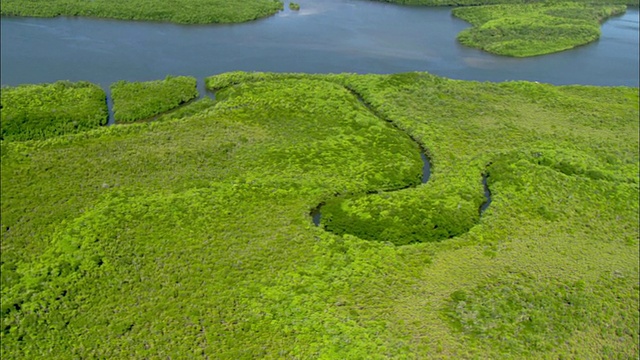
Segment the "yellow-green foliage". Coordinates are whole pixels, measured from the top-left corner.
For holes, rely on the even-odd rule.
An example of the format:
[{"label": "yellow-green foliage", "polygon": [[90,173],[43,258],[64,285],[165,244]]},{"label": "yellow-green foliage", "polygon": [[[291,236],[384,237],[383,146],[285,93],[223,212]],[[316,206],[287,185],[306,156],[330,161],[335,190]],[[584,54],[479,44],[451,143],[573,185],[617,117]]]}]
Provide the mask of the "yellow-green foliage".
[{"label": "yellow-green foliage", "polygon": [[[4,358],[323,358],[334,359],[435,358],[577,359],[638,357],[638,170],[638,88],[546,85],[524,82],[495,84],[450,80],[423,73],[378,75],[232,74],[209,78],[207,84],[220,88],[216,103],[195,103],[183,109],[185,118],[126,126],[114,126],[42,141],[2,141],[2,248],[2,353]],[[452,238],[401,246],[332,233],[312,224],[309,210],[344,193],[363,197],[368,192],[417,184],[421,167],[418,148],[407,133],[427,149],[434,168],[428,184],[372,196],[357,209],[372,215],[397,209],[400,214],[427,213],[434,203],[417,201],[436,194],[445,217],[482,198],[481,173],[487,173],[494,202],[480,218],[475,212],[472,226]],[[358,95],[375,110],[375,114],[358,101]],[[381,117],[394,122],[402,131],[388,125]],[[410,219],[398,218],[394,227]]]},{"label": "yellow-green foliage", "polygon": [[174,119],[179,119],[186,118],[191,116],[205,111],[209,109],[215,105],[215,100],[208,97],[204,97],[196,101],[188,103],[173,110],[156,117],[153,121],[164,121]]},{"label": "yellow-green foliage", "polygon": [[470,22],[474,27],[462,31],[458,36],[458,40],[463,44],[497,54],[518,57],[524,57],[548,54],[573,48],[597,40],[600,36],[600,23],[610,16],[624,13],[627,8],[623,5],[612,6],[592,5],[587,5],[580,3],[540,3],[523,5],[499,5],[457,8],[453,10],[453,15]]},{"label": "yellow-green foliage", "polygon": [[248,21],[271,15],[283,9],[283,3],[277,0],[246,0],[236,1],[214,0],[181,0],[177,1],[163,0],[148,1],[142,0],[58,0],[36,1],[14,0],[1,0],[1,15],[6,16],[31,16],[44,17],[67,16],[84,16],[132,20],[167,21],[178,23],[194,24],[215,23],[232,23]]},{"label": "yellow-green foliage", "polygon": [[[587,291],[584,281],[565,281],[554,279],[535,278],[530,275],[506,272],[498,277],[493,276],[467,292],[463,290],[452,293],[449,305],[445,312],[450,318],[453,324],[474,341],[493,348],[504,357],[520,354],[526,356],[551,350],[567,340],[571,335],[588,327],[589,323],[598,322],[605,324],[619,316],[617,306],[608,298],[617,292],[627,303],[638,302],[638,291],[625,293],[624,281],[610,280],[606,287],[599,283]],[[604,326],[606,336],[633,337],[632,329],[621,329],[611,330]],[[612,348],[602,353],[606,358],[620,357]],[[627,316],[633,316],[630,312]]]},{"label": "yellow-green foliage", "polygon": [[198,96],[198,92],[196,88],[197,82],[195,78],[183,76],[174,77],[168,76],[166,79],[146,82],[132,82],[120,81],[111,85],[111,92],[114,105],[113,104],[114,115],[116,122],[123,123],[133,122],[151,117],[175,108],[178,106],[191,100]]},{"label": "yellow-green foliage", "polygon": [[52,84],[26,85],[11,87],[2,87],[1,92],[1,105],[0,109],[1,123],[1,139],[8,140],[20,140],[45,139],[50,137],[79,132],[98,127],[107,123],[107,110],[104,91],[97,85],[86,82],[76,82],[60,81]]}]

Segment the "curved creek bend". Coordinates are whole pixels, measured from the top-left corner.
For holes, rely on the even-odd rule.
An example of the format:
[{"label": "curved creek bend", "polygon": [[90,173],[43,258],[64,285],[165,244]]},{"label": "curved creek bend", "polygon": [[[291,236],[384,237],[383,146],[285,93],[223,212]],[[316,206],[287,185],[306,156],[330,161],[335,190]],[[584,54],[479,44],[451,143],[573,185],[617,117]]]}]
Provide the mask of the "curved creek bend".
[{"label": "curved creek bend", "polygon": [[[407,136],[416,144],[419,149],[422,162],[423,162],[421,178],[421,184],[425,184],[429,181],[431,174],[431,164],[425,149],[418,141],[401,129],[391,120],[384,117],[379,113],[356,92],[353,89],[347,88],[358,100],[371,114],[380,120],[388,124],[397,131]],[[482,175],[482,181],[485,200],[481,205],[479,209],[479,216],[482,216],[491,203],[491,193],[488,187],[487,180],[488,176],[486,173]],[[312,209],[309,214],[315,226],[321,226],[322,213],[321,210],[326,203],[322,202]],[[390,192],[403,190],[413,186],[409,185],[395,189],[385,190],[384,191],[372,190],[367,191],[366,194],[372,194],[380,192]],[[337,197],[344,196],[339,194],[335,196]]]}]

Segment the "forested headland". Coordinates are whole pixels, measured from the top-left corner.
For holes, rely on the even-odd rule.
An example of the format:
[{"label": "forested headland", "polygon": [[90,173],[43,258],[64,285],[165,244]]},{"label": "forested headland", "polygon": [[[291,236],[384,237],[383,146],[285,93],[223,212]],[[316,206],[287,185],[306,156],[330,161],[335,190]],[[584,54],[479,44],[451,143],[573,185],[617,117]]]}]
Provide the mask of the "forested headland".
[{"label": "forested headland", "polygon": [[272,15],[283,9],[283,3],[278,0],[245,0],[237,1],[215,0],[157,0],[153,1],[141,0],[58,0],[36,1],[14,0],[0,0],[0,13],[4,16],[28,16],[45,17],[68,16],[81,16],[127,20],[162,21],[186,24],[231,23],[245,22]]}]

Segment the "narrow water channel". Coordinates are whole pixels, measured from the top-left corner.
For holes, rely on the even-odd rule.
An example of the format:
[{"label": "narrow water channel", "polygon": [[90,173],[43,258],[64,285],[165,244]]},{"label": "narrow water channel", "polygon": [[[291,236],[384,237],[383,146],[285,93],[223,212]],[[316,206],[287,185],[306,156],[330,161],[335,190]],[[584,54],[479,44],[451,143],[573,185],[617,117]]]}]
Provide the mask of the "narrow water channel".
[{"label": "narrow water channel", "polygon": [[[412,137],[409,136],[418,147],[420,152],[420,156],[423,163],[421,178],[421,184],[425,184],[429,181],[431,174],[431,163],[423,146]],[[393,121],[385,118],[379,113],[368,103],[362,98],[362,96],[353,89],[347,88],[358,100],[361,104],[367,108],[372,115],[392,126],[396,130],[406,135],[404,131],[397,127]],[[482,177],[482,181],[485,200],[481,205],[479,209],[479,214],[481,217],[492,201],[491,193],[488,187],[487,179],[488,175],[483,173]],[[322,218],[322,209],[325,204],[323,201],[310,211],[310,216],[315,226],[320,226]],[[402,190],[407,189],[407,187],[403,187],[398,189],[386,190],[385,192],[399,191]],[[372,191],[371,193],[376,193]]]},{"label": "narrow water channel", "polygon": [[110,126],[115,125],[115,120],[113,106],[113,100],[109,89],[108,88],[105,90],[106,94],[106,103],[108,114],[108,119],[107,126]]},{"label": "narrow water channel", "polygon": [[[420,150],[420,156],[423,162],[422,172],[421,179],[421,183],[423,184],[427,183],[430,177],[431,173],[431,165],[429,160],[422,148]],[[320,226],[321,220],[322,215],[321,210],[324,204],[323,202],[309,212],[313,222],[316,226]],[[393,190],[389,190],[386,192],[402,190],[407,188],[403,187],[404,188]]]},{"label": "narrow water channel", "polygon": [[491,196],[491,192],[488,186],[487,179],[489,175],[487,174],[483,174],[482,177],[482,181],[484,192],[485,200],[480,207],[479,212],[480,216],[482,216],[489,206],[491,204],[492,200]]}]

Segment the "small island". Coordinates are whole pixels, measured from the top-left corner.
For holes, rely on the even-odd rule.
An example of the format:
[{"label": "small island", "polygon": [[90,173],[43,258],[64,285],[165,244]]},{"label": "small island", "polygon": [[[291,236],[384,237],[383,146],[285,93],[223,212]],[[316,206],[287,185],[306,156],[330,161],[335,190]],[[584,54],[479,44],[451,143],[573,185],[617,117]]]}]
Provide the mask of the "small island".
[{"label": "small island", "polygon": [[495,54],[516,57],[526,57],[542,55],[566,50],[595,41],[601,36],[600,25],[609,17],[622,14],[627,10],[625,5],[589,5],[578,3],[536,3],[534,4],[510,4],[455,8],[451,14],[471,23],[473,27],[462,31],[458,36],[458,40],[464,45],[481,49]]}]

